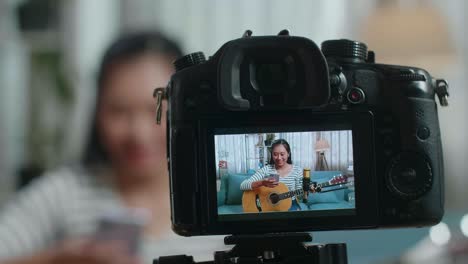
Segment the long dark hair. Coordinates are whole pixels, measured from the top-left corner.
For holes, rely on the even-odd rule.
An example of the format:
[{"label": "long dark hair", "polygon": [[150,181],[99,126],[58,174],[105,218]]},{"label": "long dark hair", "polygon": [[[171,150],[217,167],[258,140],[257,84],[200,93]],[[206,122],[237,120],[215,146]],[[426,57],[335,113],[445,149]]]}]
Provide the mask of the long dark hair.
[{"label": "long dark hair", "polygon": [[82,160],[85,166],[90,167],[98,165],[103,165],[109,163],[109,158],[99,137],[96,120],[97,110],[99,104],[101,100],[102,92],[107,78],[112,74],[113,66],[119,63],[135,58],[144,54],[163,55],[169,60],[173,60],[183,55],[179,46],[173,41],[157,32],[140,32],[138,33],[132,33],[124,35],[119,38],[108,47],[103,56],[99,68],[97,78],[97,91],[96,102],[92,120],[91,128],[83,155]]},{"label": "long dark hair", "polygon": [[292,164],[291,151],[289,143],[284,139],[277,139],[279,140],[275,140],[271,145],[270,150],[270,157],[269,164],[272,165],[274,164],[273,153],[273,149],[277,146],[282,144],[287,151],[288,153],[288,158],[287,162],[288,164]]}]

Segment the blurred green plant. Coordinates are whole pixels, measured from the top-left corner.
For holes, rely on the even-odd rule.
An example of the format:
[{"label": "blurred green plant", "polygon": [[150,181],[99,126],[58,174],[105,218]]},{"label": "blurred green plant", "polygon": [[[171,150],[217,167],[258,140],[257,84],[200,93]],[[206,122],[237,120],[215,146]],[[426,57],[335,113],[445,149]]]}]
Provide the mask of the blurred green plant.
[{"label": "blurred green plant", "polygon": [[57,99],[65,105],[68,105],[73,102],[74,97],[73,90],[69,82],[66,77],[62,63],[62,57],[60,53],[56,51],[42,51],[40,52],[34,52],[31,59],[33,64],[32,67],[36,68],[35,67],[44,69],[44,68],[48,69],[53,78],[55,85],[51,87],[54,91],[54,93],[57,97]]},{"label": "blurred green plant", "polygon": [[[66,138],[66,121],[69,117],[69,113],[75,98],[74,92],[70,83],[66,76],[62,61],[62,56],[59,51],[48,51],[38,51],[32,52],[30,59],[31,76],[30,95],[30,109],[27,154],[28,152],[29,166],[45,169],[56,165],[62,157],[64,142]],[[59,120],[46,120],[51,117],[45,116],[54,110],[54,117]],[[46,108],[49,108],[49,113]]]}]

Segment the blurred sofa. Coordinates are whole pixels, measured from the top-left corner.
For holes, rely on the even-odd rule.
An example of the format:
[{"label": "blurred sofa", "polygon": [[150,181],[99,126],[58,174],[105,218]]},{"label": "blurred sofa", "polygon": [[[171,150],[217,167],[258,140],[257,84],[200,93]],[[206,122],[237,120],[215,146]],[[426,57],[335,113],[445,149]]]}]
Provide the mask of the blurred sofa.
[{"label": "blurred sofa", "polygon": [[[242,213],[242,197],[243,191],[240,190],[240,183],[255,173],[253,172],[244,174],[240,173],[230,174],[224,175],[221,179],[220,190],[217,195],[218,214],[223,214]],[[355,206],[348,201],[348,197],[349,189],[340,190],[331,192],[310,194],[306,203],[301,202],[299,203],[302,210],[319,210],[345,208],[352,208]],[[319,183],[329,181],[333,176],[341,174],[341,171],[312,171],[312,180]]]}]

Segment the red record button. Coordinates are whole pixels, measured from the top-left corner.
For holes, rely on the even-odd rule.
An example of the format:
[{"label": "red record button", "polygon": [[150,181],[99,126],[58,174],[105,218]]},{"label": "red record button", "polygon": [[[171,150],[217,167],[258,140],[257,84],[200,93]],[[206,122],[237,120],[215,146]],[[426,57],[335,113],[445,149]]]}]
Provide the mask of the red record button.
[{"label": "red record button", "polygon": [[348,97],[347,95],[349,102],[350,102],[354,104],[359,104],[365,101],[365,95],[363,91],[359,88],[352,88],[348,93]]}]

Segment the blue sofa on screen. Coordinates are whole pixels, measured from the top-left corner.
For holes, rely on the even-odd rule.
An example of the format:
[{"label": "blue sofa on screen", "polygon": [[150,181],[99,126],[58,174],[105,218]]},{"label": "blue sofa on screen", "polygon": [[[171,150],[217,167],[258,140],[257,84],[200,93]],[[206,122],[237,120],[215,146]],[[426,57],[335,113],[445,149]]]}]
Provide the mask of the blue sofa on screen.
[{"label": "blue sofa on screen", "polygon": [[[240,173],[228,174],[222,177],[221,180],[220,190],[217,195],[218,214],[224,214],[241,213],[243,212],[242,205],[242,196],[243,192],[240,189],[240,185],[242,181],[250,177],[254,172],[244,174]],[[350,192],[346,189],[331,192],[310,194],[306,203],[300,202],[301,210],[322,210],[327,209],[350,208],[354,207],[353,203],[348,202],[348,194]],[[329,181],[333,176],[340,175],[342,171],[312,171],[312,179],[319,183]]]}]

